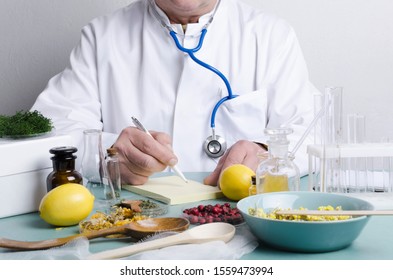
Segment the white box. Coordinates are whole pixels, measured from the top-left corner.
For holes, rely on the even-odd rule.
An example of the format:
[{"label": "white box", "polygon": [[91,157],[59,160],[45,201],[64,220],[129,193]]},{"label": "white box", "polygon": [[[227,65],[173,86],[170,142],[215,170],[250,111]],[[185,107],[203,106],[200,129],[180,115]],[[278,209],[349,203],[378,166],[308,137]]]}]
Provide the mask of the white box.
[{"label": "white box", "polygon": [[53,156],[48,152],[52,147],[67,146],[72,145],[72,140],[70,136],[66,135],[57,135],[53,136],[40,138],[32,138],[21,140],[10,140],[0,139],[0,218],[22,214],[37,211],[42,197],[47,193],[46,180],[47,175],[53,170],[51,158]]}]

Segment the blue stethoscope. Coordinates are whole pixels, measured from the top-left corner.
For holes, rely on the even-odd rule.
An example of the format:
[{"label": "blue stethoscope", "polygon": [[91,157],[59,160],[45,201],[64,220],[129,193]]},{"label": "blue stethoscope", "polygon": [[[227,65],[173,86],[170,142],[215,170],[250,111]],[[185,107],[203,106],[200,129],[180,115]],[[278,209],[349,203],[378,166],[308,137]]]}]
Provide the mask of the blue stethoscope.
[{"label": "blue stethoscope", "polygon": [[160,20],[158,13],[153,6],[152,9],[156,17],[161,23],[162,26],[169,30],[169,34],[173,39],[178,49],[183,52],[188,54],[193,61],[205,68],[213,72],[219,76],[223,81],[227,89],[228,95],[219,100],[214,107],[211,115],[211,119],[210,124],[212,131],[212,135],[208,137],[205,141],[203,146],[204,150],[208,156],[213,158],[217,158],[223,155],[227,149],[227,145],[225,139],[219,135],[215,135],[215,119],[217,111],[222,104],[226,101],[234,98],[238,96],[233,94],[231,86],[228,80],[219,70],[204,62],[195,57],[195,53],[199,51],[202,47],[206,33],[207,33],[207,28],[212,21],[220,2],[220,0],[217,5],[209,20],[202,29],[199,41],[196,47],[192,48],[186,48],[181,45],[178,39],[177,34],[169,25],[165,24],[163,20]]}]

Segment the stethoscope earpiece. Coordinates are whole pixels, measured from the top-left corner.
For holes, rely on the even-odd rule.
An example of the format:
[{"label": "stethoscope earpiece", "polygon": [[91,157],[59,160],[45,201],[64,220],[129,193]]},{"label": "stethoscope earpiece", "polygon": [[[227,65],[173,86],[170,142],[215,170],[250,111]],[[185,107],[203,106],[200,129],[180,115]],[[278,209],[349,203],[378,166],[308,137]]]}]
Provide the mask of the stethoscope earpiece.
[{"label": "stethoscope earpiece", "polygon": [[227,146],[226,142],[224,138],[218,135],[214,135],[216,136],[210,135],[205,141],[204,146],[204,150],[209,157],[216,158],[221,157],[225,152],[227,148]]}]

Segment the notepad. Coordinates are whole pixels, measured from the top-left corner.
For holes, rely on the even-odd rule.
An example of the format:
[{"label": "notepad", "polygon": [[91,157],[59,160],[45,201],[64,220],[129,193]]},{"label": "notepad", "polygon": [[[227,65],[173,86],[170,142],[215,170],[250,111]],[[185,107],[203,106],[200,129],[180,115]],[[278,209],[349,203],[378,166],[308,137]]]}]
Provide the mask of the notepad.
[{"label": "notepad", "polygon": [[124,185],[122,188],[137,194],[160,201],[167,204],[172,205],[180,204],[199,201],[219,198],[223,197],[223,194],[219,188],[207,185],[191,180],[187,183],[177,176],[164,176],[166,177],[151,178],[145,185]]}]

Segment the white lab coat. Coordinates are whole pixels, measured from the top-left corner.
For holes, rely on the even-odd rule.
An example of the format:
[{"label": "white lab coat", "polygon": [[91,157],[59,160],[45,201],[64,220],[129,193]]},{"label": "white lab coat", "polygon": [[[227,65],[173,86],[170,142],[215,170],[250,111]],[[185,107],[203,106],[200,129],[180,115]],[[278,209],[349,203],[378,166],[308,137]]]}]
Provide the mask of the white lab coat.
[{"label": "white lab coat", "polygon": [[[70,58],[70,66],[49,81],[47,88],[41,93],[33,107],[52,119],[58,133],[69,133],[73,135],[81,156],[83,148],[82,131],[88,128],[96,128],[104,130],[104,144],[110,146],[124,127],[131,125],[131,116],[137,116],[149,130],[163,131],[172,136],[173,148],[179,159],[179,168],[183,171],[213,171],[218,160],[209,158],[202,149],[206,138],[211,135],[210,120],[212,110],[218,100],[227,94],[224,83],[217,75],[196,64],[190,57],[177,49],[172,39],[150,10],[154,6],[147,0],[139,0],[109,15],[96,18],[83,28],[80,42],[73,51]],[[266,143],[264,127],[277,127],[288,122],[296,131],[289,138],[293,147],[313,117],[313,94],[317,90],[310,84],[305,62],[293,29],[284,21],[263,11],[258,11],[238,0],[223,0],[220,5],[212,23],[208,29],[202,49],[196,53],[196,57],[220,70],[229,79],[233,91],[238,97],[226,102],[219,108],[216,118],[216,134],[223,136],[230,146],[241,139]],[[178,36],[185,47],[194,47],[198,42],[201,29],[208,18],[207,14],[201,18],[199,23],[187,25],[186,36]],[[307,167],[305,144],[297,154],[296,161],[304,175]],[[171,25],[178,34],[184,34],[180,25]],[[160,14],[169,22],[160,9]]]}]

